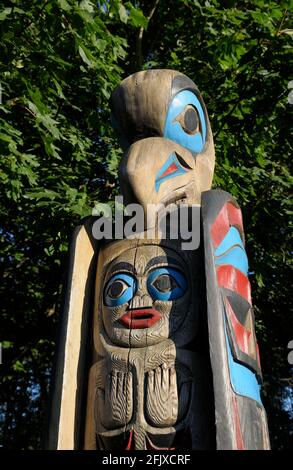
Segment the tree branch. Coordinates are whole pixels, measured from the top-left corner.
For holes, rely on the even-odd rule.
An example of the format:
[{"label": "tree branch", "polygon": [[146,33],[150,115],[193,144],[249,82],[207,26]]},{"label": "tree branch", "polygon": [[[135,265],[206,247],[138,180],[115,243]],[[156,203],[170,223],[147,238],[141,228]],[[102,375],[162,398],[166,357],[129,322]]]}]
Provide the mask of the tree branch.
[{"label": "tree branch", "polygon": [[[138,70],[141,70],[142,68],[143,63],[142,44],[145,29],[142,25],[142,27],[140,27],[136,46],[136,65]],[[147,15],[148,23],[149,23],[155,12],[160,0],[155,0],[154,4],[148,16]]]},{"label": "tree branch", "polygon": [[281,29],[283,25],[287,15],[287,9],[285,9],[279,25],[277,30],[275,34],[277,36],[281,35],[282,33]]}]

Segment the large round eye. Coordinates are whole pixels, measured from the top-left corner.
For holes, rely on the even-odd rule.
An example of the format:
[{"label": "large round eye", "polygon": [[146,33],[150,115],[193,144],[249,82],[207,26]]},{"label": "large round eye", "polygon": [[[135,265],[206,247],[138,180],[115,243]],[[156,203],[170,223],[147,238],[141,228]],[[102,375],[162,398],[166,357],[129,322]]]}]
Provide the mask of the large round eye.
[{"label": "large round eye", "polygon": [[158,276],[152,284],[158,291],[163,292],[169,292],[175,289],[178,285],[175,279],[170,276],[171,275],[165,274],[163,274]]},{"label": "large round eye", "polygon": [[175,300],[179,298],[186,292],[187,286],[187,282],[183,274],[177,270],[173,268],[166,267],[164,268],[158,268],[152,271],[149,276],[147,282],[148,290],[151,296],[155,300],[160,300],[164,301]]},{"label": "large round eye", "polygon": [[207,129],[204,109],[199,99],[194,92],[187,90],[180,90],[172,99],[169,105],[166,117],[164,128],[163,137],[179,144],[194,153],[197,154],[202,152],[205,146]]},{"label": "large round eye", "polygon": [[118,306],[130,301],[134,295],[136,290],[136,280],[130,275],[123,273],[119,274],[119,273],[113,276],[108,282],[105,287],[104,292],[104,304],[108,306],[113,307]]},{"label": "large round eye", "polygon": [[176,121],[178,121],[182,128],[186,133],[190,135],[194,135],[198,132],[200,131],[200,120],[196,109],[191,105],[187,105],[185,109],[177,116]]},{"label": "large round eye", "polygon": [[109,287],[106,295],[110,297],[112,299],[116,299],[120,297],[122,297],[121,296],[129,286],[127,283],[122,280],[118,279],[114,281]]}]

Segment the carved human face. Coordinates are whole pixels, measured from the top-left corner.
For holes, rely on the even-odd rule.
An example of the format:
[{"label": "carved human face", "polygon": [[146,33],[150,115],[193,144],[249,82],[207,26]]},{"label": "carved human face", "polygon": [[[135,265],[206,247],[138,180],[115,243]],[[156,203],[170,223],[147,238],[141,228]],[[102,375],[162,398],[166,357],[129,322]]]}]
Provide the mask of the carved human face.
[{"label": "carved human face", "polygon": [[194,290],[195,282],[192,282],[190,269],[175,250],[154,245],[144,245],[137,248],[128,249],[117,256],[110,264],[106,270],[101,298],[102,308],[102,318],[106,334],[114,344],[130,347],[140,347],[152,345],[168,338],[179,339],[180,343],[185,344],[196,334],[197,311],[194,305]]}]

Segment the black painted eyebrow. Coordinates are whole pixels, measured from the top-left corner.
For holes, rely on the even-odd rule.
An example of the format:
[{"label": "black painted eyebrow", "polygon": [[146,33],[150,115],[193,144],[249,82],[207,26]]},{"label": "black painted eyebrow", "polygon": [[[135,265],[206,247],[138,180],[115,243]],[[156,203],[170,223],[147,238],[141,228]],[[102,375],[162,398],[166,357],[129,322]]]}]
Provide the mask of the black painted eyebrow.
[{"label": "black painted eyebrow", "polygon": [[117,272],[126,271],[130,272],[132,274],[136,274],[136,270],[134,266],[130,263],[126,262],[119,262],[112,266],[108,273],[107,272],[107,277],[108,279],[114,274]]},{"label": "black painted eyebrow", "polygon": [[178,260],[167,255],[163,256],[160,256],[153,258],[147,263],[146,267],[146,271],[147,271],[152,267],[155,265],[164,263],[167,264],[168,264],[172,263],[173,265],[178,266],[179,265]]},{"label": "black painted eyebrow", "polygon": [[[156,265],[161,264],[171,264],[176,267],[177,267],[181,270],[183,269],[182,268],[178,262],[178,260],[170,256],[166,255],[162,256],[158,256],[149,260],[146,266],[145,273],[151,268]],[[120,262],[112,266],[110,270],[107,274],[107,278],[108,280],[114,275],[118,272],[124,272],[126,271],[133,275],[134,275],[138,274],[135,268],[131,263],[125,262]]]}]

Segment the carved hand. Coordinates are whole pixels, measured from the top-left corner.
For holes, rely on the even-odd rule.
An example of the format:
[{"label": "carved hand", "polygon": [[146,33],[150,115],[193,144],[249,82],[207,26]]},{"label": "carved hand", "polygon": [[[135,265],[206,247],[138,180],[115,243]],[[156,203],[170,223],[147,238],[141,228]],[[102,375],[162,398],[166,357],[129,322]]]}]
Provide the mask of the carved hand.
[{"label": "carved hand", "polygon": [[146,418],[149,423],[155,426],[161,427],[172,426],[177,422],[178,412],[178,396],[176,371],[174,366],[170,367],[164,364],[163,365],[147,373],[147,388],[145,410]]},{"label": "carved hand", "polygon": [[114,370],[106,377],[105,389],[98,388],[97,391],[95,409],[96,423],[100,423],[107,429],[113,429],[128,424],[132,415],[133,406],[132,393],[133,395],[132,386],[132,374],[129,372],[122,372]]}]

